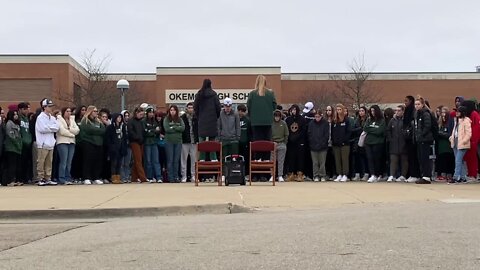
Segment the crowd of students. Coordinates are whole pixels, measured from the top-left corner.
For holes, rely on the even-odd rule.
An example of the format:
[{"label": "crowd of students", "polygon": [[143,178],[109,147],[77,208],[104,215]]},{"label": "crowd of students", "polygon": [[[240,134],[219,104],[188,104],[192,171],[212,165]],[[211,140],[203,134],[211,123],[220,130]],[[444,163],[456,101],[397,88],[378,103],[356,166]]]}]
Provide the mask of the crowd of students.
[{"label": "crowd of students", "polygon": [[[266,78],[260,74],[246,104],[238,104],[235,109],[232,99],[227,98],[221,103],[209,79],[205,79],[193,102],[188,103],[182,113],[176,105],[169,106],[167,112],[160,112],[145,103],[134,109],[132,116],[126,109],[118,114],[92,106],[66,107],[56,111],[52,99],[43,99],[38,110],[31,113],[31,105],[26,102],[9,106],[7,114],[1,109],[0,144],[1,180],[2,186],[15,186],[27,184],[48,185],[67,184],[93,184],[139,182],[164,183],[195,181],[196,144],[203,141],[216,140],[222,142],[222,158],[215,153],[200,153],[199,160],[218,160],[232,154],[240,154],[246,158],[246,168],[248,172],[249,141],[270,140],[276,143],[278,171],[276,181],[366,181],[370,183],[381,181],[429,184],[434,180],[458,183],[477,180],[480,136],[480,118],[476,101],[456,96],[453,110],[441,105],[434,110],[423,97],[406,96],[404,104],[383,110],[377,105],[359,108],[354,112],[341,104],[318,108],[308,101],[302,110],[296,103],[286,110],[276,104],[274,92],[267,88]],[[253,181],[274,181],[271,176],[257,175]],[[258,154],[254,159],[269,160],[270,154]],[[207,177],[206,182],[221,180]]]}]

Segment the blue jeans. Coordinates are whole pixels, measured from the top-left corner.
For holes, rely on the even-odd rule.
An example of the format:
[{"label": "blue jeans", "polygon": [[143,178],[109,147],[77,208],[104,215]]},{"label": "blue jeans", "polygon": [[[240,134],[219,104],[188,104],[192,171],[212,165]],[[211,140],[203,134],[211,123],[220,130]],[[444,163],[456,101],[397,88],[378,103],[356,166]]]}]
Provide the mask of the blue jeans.
[{"label": "blue jeans", "polygon": [[58,144],[57,147],[58,155],[59,159],[58,178],[59,182],[63,185],[66,181],[70,181],[72,180],[71,173],[71,166],[75,150],[75,144]]},{"label": "blue jeans", "polygon": [[167,159],[168,180],[169,182],[173,182],[179,180],[179,167],[181,152],[181,148],[182,144],[180,142],[179,144],[171,143],[167,142],[165,146]]},{"label": "blue jeans", "polygon": [[467,173],[463,165],[463,160],[464,156],[468,149],[459,149],[456,147],[453,148],[453,149],[455,157],[455,167],[454,178],[455,180],[466,179],[466,173]]},{"label": "blue jeans", "polygon": [[159,160],[159,154],[157,144],[154,144],[150,145],[145,145],[144,148],[144,156],[146,167],[146,173],[147,179],[162,179],[161,168]]},{"label": "blue jeans", "polygon": [[131,171],[130,162],[131,164],[132,156],[132,151],[130,147],[127,148],[127,153],[126,155],[122,157],[120,173],[122,182],[130,179]]}]

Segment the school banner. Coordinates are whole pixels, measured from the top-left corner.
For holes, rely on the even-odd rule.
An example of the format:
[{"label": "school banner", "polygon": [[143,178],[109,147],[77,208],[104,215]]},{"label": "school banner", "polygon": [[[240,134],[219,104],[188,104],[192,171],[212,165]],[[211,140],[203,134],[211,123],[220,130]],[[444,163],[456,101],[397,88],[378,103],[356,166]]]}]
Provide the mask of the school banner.
[{"label": "school banner", "polygon": [[[165,100],[166,104],[185,104],[189,102],[193,102],[198,89],[166,89],[166,96]],[[234,101],[232,102],[238,104],[244,103],[243,104],[247,102],[248,96],[252,89],[214,89],[218,96],[221,102],[226,98],[230,98]]]}]

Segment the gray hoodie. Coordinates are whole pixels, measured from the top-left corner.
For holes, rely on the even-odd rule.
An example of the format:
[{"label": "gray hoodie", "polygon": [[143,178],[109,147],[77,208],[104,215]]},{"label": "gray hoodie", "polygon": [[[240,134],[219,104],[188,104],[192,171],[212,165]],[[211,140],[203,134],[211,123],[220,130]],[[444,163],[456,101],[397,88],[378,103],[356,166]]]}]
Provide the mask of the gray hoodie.
[{"label": "gray hoodie", "polygon": [[238,113],[233,110],[228,114],[223,110],[221,111],[220,116],[218,122],[218,132],[220,141],[239,141],[241,136],[240,121]]}]

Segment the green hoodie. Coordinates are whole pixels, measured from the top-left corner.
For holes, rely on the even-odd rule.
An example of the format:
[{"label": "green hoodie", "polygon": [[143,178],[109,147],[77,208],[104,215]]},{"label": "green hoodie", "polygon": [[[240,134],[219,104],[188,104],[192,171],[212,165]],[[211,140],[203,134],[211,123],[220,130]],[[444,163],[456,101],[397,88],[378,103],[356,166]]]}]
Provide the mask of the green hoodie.
[{"label": "green hoodie", "polygon": [[370,145],[384,144],[385,142],[385,127],[386,129],[385,121],[384,119],[380,119],[382,120],[376,122],[370,118],[368,118],[364,127],[364,130],[367,134],[365,141],[365,144]]},{"label": "green hoodie", "polygon": [[179,122],[170,122],[168,118],[169,117],[165,117],[163,122],[163,126],[165,130],[165,141],[168,143],[177,144],[181,144],[182,142],[182,135],[185,128],[184,121],[181,119],[179,119]]},{"label": "green hoodie", "polygon": [[81,122],[80,131],[81,137],[83,142],[88,142],[94,145],[101,146],[103,145],[104,139],[104,135],[106,131],[105,125],[102,123],[90,121],[82,120]]},{"label": "green hoodie", "polygon": [[32,143],[32,136],[29,129],[29,121],[28,116],[25,116],[21,114],[19,114],[20,118],[20,132],[22,139],[22,141],[23,145],[28,146],[30,146]]},{"label": "green hoodie", "polygon": [[20,127],[12,121],[8,121],[6,125],[6,132],[5,147],[5,151],[10,152],[16,153],[20,155],[21,155],[22,149],[22,139],[20,133]]},{"label": "green hoodie", "polygon": [[145,139],[144,144],[146,145],[150,145],[157,144],[157,142],[159,138],[160,130],[157,131],[157,127],[160,127],[159,123],[154,119],[153,120],[145,118],[143,121],[144,121],[145,131]]}]

